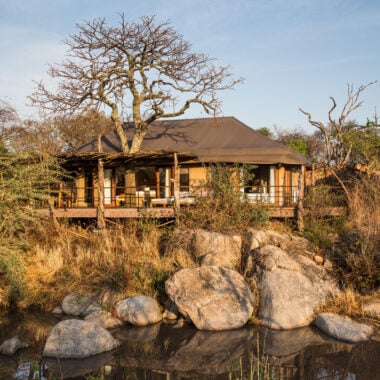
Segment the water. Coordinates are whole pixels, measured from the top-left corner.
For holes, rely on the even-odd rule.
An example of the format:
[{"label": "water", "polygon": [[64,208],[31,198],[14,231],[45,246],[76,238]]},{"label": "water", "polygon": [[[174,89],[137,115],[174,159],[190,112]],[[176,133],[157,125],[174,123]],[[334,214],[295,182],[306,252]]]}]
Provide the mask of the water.
[{"label": "water", "polygon": [[68,360],[42,359],[41,354],[46,337],[52,326],[60,320],[52,315],[36,313],[0,315],[0,342],[18,334],[22,340],[30,344],[28,348],[21,350],[11,357],[0,356],[0,379],[97,379],[111,380],[122,379],[173,380],[178,379],[339,379],[372,380],[380,379],[380,343],[373,342],[355,345],[339,342],[322,335],[317,329],[307,328],[283,331],[276,331],[251,326],[238,330],[218,332],[199,331],[189,325],[180,328],[162,323],[143,328],[129,326],[113,331],[113,335],[122,341],[122,346],[115,351],[95,356],[85,360]]}]

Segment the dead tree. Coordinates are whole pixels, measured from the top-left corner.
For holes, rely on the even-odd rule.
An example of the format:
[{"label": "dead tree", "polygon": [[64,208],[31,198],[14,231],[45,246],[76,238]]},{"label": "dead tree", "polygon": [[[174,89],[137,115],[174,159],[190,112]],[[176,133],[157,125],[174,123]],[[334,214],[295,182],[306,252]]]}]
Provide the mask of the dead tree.
[{"label": "dead tree", "polygon": [[[214,60],[206,55],[192,52],[190,44],[170,26],[169,22],[155,23],[154,17],[142,17],[139,23],[128,23],[122,13],[117,27],[109,26],[104,19],[96,19],[77,26],[79,31],[64,41],[68,49],[68,58],[61,65],[51,65],[48,72],[51,77],[58,80],[56,91],[51,91],[41,82],[37,84],[36,90],[30,97],[32,104],[38,105],[55,113],[79,112],[90,107],[98,109],[108,108],[113,122],[120,139],[123,152],[129,155],[138,152],[150,124],[158,119],[183,115],[194,104],[198,104],[208,113],[215,115],[219,113],[221,104],[216,95],[218,91],[232,88],[243,79],[232,79],[228,67],[219,67],[214,64]],[[134,137],[129,143],[122,119],[126,111],[127,119],[134,123]]]},{"label": "dead tree", "polygon": [[336,179],[342,188],[348,200],[350,201],[350,193],[343,178],[340,174],[349,165],[355,140],[354,136],[362,132],[365,127],[349,121],[349,118],[354,111],[360,107],[364,102],[359,99],[362,92],[376,82],[371,82],[365,85],[361,85],[358,89],[354,89],[353,85],[347,85],[347,99],[340,112],[337,118],[332,115],[338,106],[335,99],[331,96],[332,105],[328,112],[328,122],[322,122],[313,119],[311,113],[307,112],[300,108],[299,109],[303,114],[307,116],[309,123],[320,131],[322,138],[324,152],[321,163]]}]

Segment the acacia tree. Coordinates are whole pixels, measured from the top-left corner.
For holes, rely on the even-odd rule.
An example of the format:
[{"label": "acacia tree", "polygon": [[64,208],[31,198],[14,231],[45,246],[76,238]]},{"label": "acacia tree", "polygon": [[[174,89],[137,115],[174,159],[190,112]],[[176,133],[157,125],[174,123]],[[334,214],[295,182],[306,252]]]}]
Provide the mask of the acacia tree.
[{"label": "acacia tree", "polygon": [[[206,55],[192,52],[190,43],[186,41],[171,27],[169,22],[155,23],[154,17],[142,17],[139,23],[127,23],[124,14],[120,14],[119,24],[115,27],[108,25],[103,17],[77,26],[79,31],[64,41],[68,48],[68,59],[59,65],[50,65],[49,76],[58,79],[57,91],[50,91],[41,81],[30,98],[32,103],[54,112],[77,112],[90,107],[99,109],[105,106],[109,108],[114,125],[120,139],[123,152],[130,155],[139,151],[144,137],[150,124],[158,119],[183,115],[193,104],[199,104],[207,113],[218,114],[221,104],[216,95],[217,91],[233,88],[242,78],[236,80],[232,78],[228,67],[219,67],[214,65],[214,60]],[[129,144],[122,118],[125,110],[129,110],[128,117],[134,124],[134,138]]]},{"label": "acacia tree", "polygon": [[377,82],[371,82],[365,85],[361,85],[358,89],[354,89],[353,85],[347,85],[347,99],[337,117],[334,117],[334,112],[337,108],[337,104],[334,98],[330,97],[332,105],[328,112],[328,123],[318,121],[313,119],[311,113],[305,111],[301,108],[298,109],[307,117],[310,124],[318,129],[319,135],[322,141],[323,151],[323,155],[319,162],[332,173],[344,191],[348,200],[350,201],[350,192],[344,180],[343,172],[355,164],[352,159],[354,153],[360,142],[364,142],[364,136],[374,133],[377,135],[378,131],[378,125],[374,123],[368,123],[365,125],[360,125],[349,120],[351,114],[364,103],[360,100],[360,96],[366,88]]}]

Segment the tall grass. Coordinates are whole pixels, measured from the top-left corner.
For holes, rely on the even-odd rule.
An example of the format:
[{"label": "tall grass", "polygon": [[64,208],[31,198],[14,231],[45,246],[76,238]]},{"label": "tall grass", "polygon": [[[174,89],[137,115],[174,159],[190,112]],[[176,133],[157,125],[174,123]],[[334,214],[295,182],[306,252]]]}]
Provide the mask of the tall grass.
[{"label": "tall grass", "polygon": [[143,293],[157,297],[163,289],[162,284],[170,273],[174,271],[176,260],[174,256],[178,253],[173,250],[170,254],[160,254],[159,249],[162,236],[165,232],[153,224],[147,225],[141,231],[141,224],[132,222],[124,225],[113,225],[113,227],[100,232],[75,226],[60,226],[58,231],[52,231],[50,236],[45,236],[43,240],[37,238],[35,243],[26,255],[18,256],[24,268],[22,278],[12,287],[23,295],[17,298],[17,306],[24,309],[34,305],[44,309],[50,309],[61,301],[64,296],[71,292],[77,292],[85,294],[99,294],[103,288],[111,289],[116,299]]}]

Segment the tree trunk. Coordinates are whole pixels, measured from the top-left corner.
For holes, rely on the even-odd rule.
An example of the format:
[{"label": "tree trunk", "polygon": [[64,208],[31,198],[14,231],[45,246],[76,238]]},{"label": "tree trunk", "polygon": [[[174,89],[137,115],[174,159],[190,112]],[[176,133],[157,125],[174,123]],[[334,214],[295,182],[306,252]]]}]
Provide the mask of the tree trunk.
[{"label": "tree trunk", "polygon": [[140,149],[142,145],[145,134],[141,132],[136,132],[133,138],[131,148],[130,146],[129,154],[133,154],[137,153]]},{"label": "tree trunk", "polygon": [[111,118],[115,126],[117,134],[120,139],[122,149],[123,153],[128,154],[130,153],[130,150],[127,137],[122,123],[121,123],[118,110],[116,106],[113,106],[112,109]]}]

